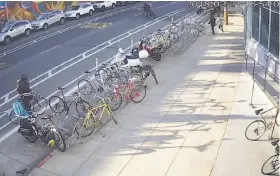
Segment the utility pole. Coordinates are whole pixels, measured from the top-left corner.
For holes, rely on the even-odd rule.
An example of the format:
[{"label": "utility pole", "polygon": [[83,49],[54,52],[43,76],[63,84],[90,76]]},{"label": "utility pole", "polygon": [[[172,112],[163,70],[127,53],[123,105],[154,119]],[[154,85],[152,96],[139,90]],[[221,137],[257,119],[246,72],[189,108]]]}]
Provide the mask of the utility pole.
[{"label": "utility pole", "polygon": [[225,25],[228,25],[228,4],[226,1],[224,8],[224,17]]}]

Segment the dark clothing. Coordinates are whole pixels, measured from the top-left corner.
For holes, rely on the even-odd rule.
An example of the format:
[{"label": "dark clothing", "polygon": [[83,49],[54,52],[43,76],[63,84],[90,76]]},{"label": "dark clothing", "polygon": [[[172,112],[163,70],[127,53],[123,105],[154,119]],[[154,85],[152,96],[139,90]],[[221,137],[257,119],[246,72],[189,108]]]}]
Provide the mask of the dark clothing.
[{"label": "dark clothing", "polygon": [[222,32],[224,32],[223,27],[223,25],[219,24],[218,28],[219,26],[219,30],[220,28]]},{"label": "dark clothing", "polygon": [[216,23],[216,19],[213,17],[215,16],[211,16],[208,24],[212,25],[211,26],[213,36],[214,34],[215,36],[214,26],[215,28]]},{"label": "dark clothing", "polygon": [[[31,88],[30,90],[29,82],[27,81],[18,80],[17,83],[17,90],[20,95],[24,93],[31,93]],[[33,96],[32,95],[28,96],[24,96],[22,95],[21,97],[22,103],[26,111],[31,111],[31,106],[30,102],[33,98]]]},{"label": "dark clothing", "polygon": [[149,4],[145,3],[144,4],[144,14],[146,14],[148,19],[149,16],[153,16],[155,18],[156,17],[154,13],[153,13]]},{"label": "dark clothing", "polygon": [[203,11],[204,10],[200,7],[201,8],[198,8],[196,12],[197,14],[201,14]]}]

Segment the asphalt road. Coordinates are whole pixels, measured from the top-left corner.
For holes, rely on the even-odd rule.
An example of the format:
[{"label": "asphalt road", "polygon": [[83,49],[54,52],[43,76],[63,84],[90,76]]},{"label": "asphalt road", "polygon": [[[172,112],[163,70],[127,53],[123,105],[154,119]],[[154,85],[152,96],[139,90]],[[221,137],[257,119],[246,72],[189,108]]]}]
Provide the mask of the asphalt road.
[{"label": "asphalt road", "polygon": [[[135,41],[139,40],[142,35],[146,36],[153,32],[170,24],[171,18],[177,20],[194,11],[194,9],[184,9],[184,2],[158,2],[153,4],[153,9],[157,16],[157,19],[147,19],[141,15],[138,15],[132,10],[121,13],[99,20],[98,23],[112,23],[105,28],[100,29],[86,28],[75,28],[30,46],[17,51],[0,59],[0,62],[7,62],[11,65],[0,70],[0,80],[5,84],[1,87],[0,94],[0,98],[14,89],[18,78],[22,73],[26,73],[32,80],[33,89],[48,98],[53,94],[57,94],[56,87],[60,86],[67,87],[66,92],[77,86],[77,78],[87,69],[92,69],[95,65],[97,56],[100,63],[110,58],[116,53],[119,46],[125,48],[129,47],[131,43],[131,38]],[[31,168],[48,153],[48,148],[40,143],[30,144],[18,133],[8,132],[16,126],[9,124],[9,119],[5,116],[0,118],[0,163],[9,163],[10,168],[8,170],[20,169],[26,167]],[[0,112],[10,109],[15,99],[11,97],[17,94],[15,92],[8,95],[10,100],[6,103],[0,101]],[[4,135],[8,133],[12,135],[6,139]],[[106,50],[103,46],[107,46]],[[84,55],[79,54],[84,53]]]}]

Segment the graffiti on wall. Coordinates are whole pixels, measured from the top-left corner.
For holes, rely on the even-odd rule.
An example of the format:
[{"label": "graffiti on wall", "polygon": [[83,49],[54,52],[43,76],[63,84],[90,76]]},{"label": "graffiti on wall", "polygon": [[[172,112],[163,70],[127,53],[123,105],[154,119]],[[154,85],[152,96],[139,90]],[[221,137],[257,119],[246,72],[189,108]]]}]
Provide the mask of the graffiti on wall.
[{"label": "graffiti on wall", "polygon": [[68,9],[73,5],[74,5],[80,2],[78,1],[10,1],[4,2],[6,1],[0,1],[0,19],[4,19],[15,20],[27,20],[31,21],[36,19],[41,13],[47,12],[53,10],[60,10],[64,11]]}]

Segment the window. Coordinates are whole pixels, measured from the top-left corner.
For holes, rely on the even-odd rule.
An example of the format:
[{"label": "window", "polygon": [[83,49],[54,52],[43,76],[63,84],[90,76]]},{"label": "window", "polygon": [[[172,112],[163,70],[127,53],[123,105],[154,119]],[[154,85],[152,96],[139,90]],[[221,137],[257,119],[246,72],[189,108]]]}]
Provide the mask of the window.
[{"label": "window", "polygon": [[269,10],[267,8],[261,7],[261,18],[260,35],[260,43],[264,48],[268,49],[268,44],[269,28]]},{"label": "window", "polygon": [[255,6],[254,8],[253,6],[252,14],[253,12],[252,17],[252,38],[254,38],[257,42],[259,39],[259,6]]},{"label": "window", "polygon": [[270,38],[270,45],[269,52],[278,58],[279,56],[279,14],[277,13],[271,12],[271,22],[270,35],[271,33]]}]

